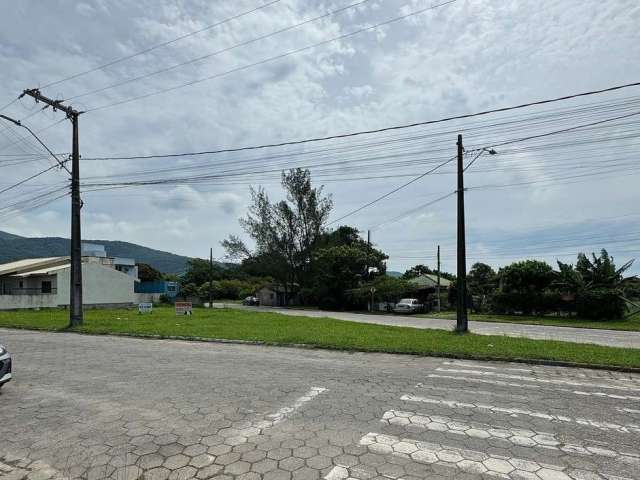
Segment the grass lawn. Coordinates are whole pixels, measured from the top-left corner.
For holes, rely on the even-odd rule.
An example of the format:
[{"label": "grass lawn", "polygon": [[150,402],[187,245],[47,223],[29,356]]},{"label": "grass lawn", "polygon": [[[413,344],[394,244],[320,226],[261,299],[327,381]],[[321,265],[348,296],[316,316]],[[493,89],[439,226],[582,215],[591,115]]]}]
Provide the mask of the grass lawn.
[{"label": "grass lawn", "polygon": [[[624,320],[596,321],[574,318],[567,318],[548,316],[541,317],[539,316],[480,314],[473,314],[469,313],[469,320],[490,322],[513,323],[558,326],[600,329],[635,331],[640,331],[640,312]],[[416,316],[428,318],[438,318],[455,319],[456,315],[455,311],[446,311],[448,312],[421,314]]]},{"label": "grass lawn", "polygon": [[[602,365],[640,368],[640,349],[628,349],[553,341],[523,339],[500,336],[462,335],[440,330],[422,330],[400,327],[364,324],[325,318],[294,317],[273,313],[252,312],[235,309],[195,309],[193,317],[175,316],[173,308],[157,307],[152,314],[139,315],[136,310],[85,310],[85,324],[78,331],[97,334],[119,333],[170,336],[185,336],[224,339],[260,341],[272,344],[304,344],[333,349],[417,354],[466,358],[549,360]],[[66,329],[68,313],[60,309],[47,309],[38,311],[0,311],[0,327],[12,327],[60,331]]]}]

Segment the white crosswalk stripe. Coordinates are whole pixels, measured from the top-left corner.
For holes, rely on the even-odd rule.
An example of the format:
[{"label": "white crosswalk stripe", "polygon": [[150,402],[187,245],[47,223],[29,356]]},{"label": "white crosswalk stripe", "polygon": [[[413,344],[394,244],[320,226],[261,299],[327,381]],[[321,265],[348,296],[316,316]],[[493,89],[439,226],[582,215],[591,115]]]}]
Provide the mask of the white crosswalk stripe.
[{"label": "white crosswalk stripe", "polygon": [[478,404],[464,402],[460,402],[453,400],[444,400],[409,394],[401,396],[402,401],[416,402],[462,409],[474,409],[487,411],[498,414],[503,414],[513,416],[528,416],[556,422],[574,423],[579,425],[588,426],[604,430],[612,430],[627,433],[631,432],[640,433],[640,426],[635,424],[620,425],[609,422],[604,422],[585,418],[565,416],[517,408],[508,408],[485,404],[478,403]]}]

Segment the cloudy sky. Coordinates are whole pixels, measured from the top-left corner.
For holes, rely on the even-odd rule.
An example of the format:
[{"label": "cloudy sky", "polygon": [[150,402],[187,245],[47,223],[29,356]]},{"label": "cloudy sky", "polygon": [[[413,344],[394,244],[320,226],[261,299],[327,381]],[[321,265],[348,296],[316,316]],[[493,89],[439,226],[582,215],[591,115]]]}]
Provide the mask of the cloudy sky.
[{"label": "cloudy sky", "polygon": [[[418,122],[640,81],[640,3],[635,0],[458,0],[440,6],[437,0],[310,1],[306,0],[166,1],[6,1],[0,21],[0,107],[14,100],[24,88],[42,87],[42,92],[88,112],[80,116],[81,172],[84,184],[83,237],[123,240],[191,256],[224,255],[218,242],[230,234],[243,234],[237,222],[249,204],[249,186],[263,185],[274,199],[282,197],[277,171],[284,167],[311,166],[312,175],[334,199],[334,220],[423,173],[456,152],[456,133],[464,131],[467,146],[481,147],[601,120],[609,121],[604,128],[578,129],[539,141],[522,141],[478,158],[466,175],[466,194],[469,264],[480,260],[498,266],[520,258],[572,261],[576,252],[607,248],[619,263],[640,256],[640,205],[637,118],[610,119],[640,110],[640,87],[489,117],[286,148],[162,159],[95,160],[91,158],[192,152],[287,141]],[[455,271],[455,196],[424,206],[456,189],[451,163],[387,198],[340,221],[372,232],[373,242],[389,254],[389,269],[401,271],[419,262],[433,265],[436,246],[441,244],[444,270]],[[66,173],[54,169],[0,195],[0,230],[27,236],[68,236],[69,198],[56,199],[24,212],[6,206],[54,198],[53,189],[65,187]],[[52,165],[24,129],[0,127],[0,190]],[[29,98],[22,98],[0,111],[29,125],[56,153],[70,152],[71,128],[60,112],[44,111]],[[144,179],[187,178],[191,181],[95,191],[97,185]],[[146,53],[85,73],[142,51]]]}]

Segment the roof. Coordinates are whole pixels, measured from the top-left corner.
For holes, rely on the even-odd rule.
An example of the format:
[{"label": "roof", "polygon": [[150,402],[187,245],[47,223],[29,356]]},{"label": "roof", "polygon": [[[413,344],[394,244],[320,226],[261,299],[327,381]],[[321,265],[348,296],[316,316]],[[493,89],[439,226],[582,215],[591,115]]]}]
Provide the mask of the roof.
[{"label": "roof", "polygon": [[46,275],[56,273],[57,271],[66,269],[70,268],[70,262],[68,261],[61,265],[57,266],[49,267],[37,270],[30,271],[22,273],[14,274],[20,277],[25,277],[37,275]]},{"label": "roof", "polygon": [[44,269],[48,269],[62,265],[69,262],[69,257],[48,257],[44,258],[36,258],[20,260],[0,265],[0,275],[10,275],[21,274]]},{"label": "roof", "polygon": [[[408,280],[408,282],[418,287],[423,288],[437,287],[437,275],[431,274],[424,274],[422,275]],[[447,288],[451,285],[451,281],[446,279],[441,276],[440,279],[440,286]]]}]

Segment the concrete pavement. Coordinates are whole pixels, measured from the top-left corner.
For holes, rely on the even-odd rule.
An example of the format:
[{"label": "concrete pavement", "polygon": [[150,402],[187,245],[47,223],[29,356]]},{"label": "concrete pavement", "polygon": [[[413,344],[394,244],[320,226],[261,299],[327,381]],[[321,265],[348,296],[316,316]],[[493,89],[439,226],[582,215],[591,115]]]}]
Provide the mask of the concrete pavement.
[{"label": "concrete pavement", "polygon": [[109,337],[0,329],[0,340],[13,353],[15,378],[0,392],[0,478],[8,480],[88,479],[165,479],[214,478],[222,480],[470,479],[493,478],[536,480],[619,480],[640,478],[640,374],[503,363],[455,361],[408,356]]},{"label": "concrete pavement", "polygon": [[[578,343],[589,343],[617,347],[640,348],[640,332],[550,326],[489,322],[469,321],[469,329],[474,333],[485,335],[502,335],[535,339],[557,340]],[[343,320],[365,323],[428,329],[435,329],[452,330],[455,326],[455,320],[435,318],[428,318],[404,315],[368,314],[348,312],[337,312],[289,308],[249,307],[236,304],[213,304],[215,306],[247,309],[257,311],[267,311],[296,316],[327,317]]]}]

